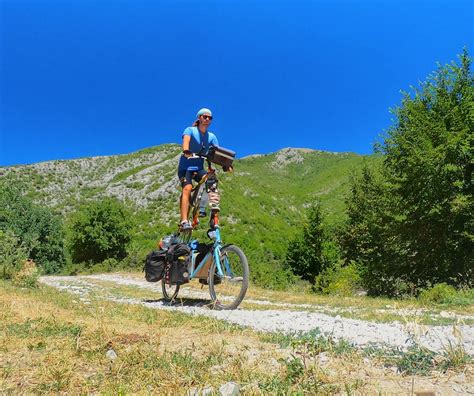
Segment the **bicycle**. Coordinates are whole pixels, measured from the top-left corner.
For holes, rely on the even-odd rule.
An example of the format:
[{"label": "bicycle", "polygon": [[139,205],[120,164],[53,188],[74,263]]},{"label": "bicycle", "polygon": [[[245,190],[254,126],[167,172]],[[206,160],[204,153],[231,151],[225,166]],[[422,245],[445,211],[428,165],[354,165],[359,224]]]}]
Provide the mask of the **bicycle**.
[{"label": "bicycle", "polygon": [[[244,298],[248,288],[249,278],[249,270],[248,261],[244,253],[239,247],[232,244],[222,245],[218,214],[218,210],[211,208],[208,237],[215,241],[210,245],[200,245],[197,240],[191,241],[192,232],[199,224],[199,208],[203,195],[208,188],[217,188],[217,178],[208,156],[200,155],[191,158],[205,158],[208,165],[208,171],[191,191],[191,196],[187,219],[192,219],[192,229],[179,233],[176,238],[182,242],[187,243],[191,250],[190,260],[188,264],[189,281],[195,278],[199,279],[201,284],[208,284],[213,308],[228,310],[237,308]],[[171,302],[175,300],[180,289],[180,284],[171,284],[166,273],[161,282],[164,299]]]}]

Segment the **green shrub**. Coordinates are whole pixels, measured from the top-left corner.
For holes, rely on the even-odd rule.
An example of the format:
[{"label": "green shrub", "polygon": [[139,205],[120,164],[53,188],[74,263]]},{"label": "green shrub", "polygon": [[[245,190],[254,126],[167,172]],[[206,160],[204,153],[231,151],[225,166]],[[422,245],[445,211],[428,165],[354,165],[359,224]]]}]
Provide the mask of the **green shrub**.
[{"label": "green shrub", "polygon": [[102,262],[94,265],[93,267],[93,271],[96,272],[109,272],[116,271],[121,263],[116,259],[114,258],[108,258]]},{"label": "green shrub", "polygon": [[107,198],[96,202],[91,202],[82,206],[79,210],[72,215],[68,223],[68,244],[73,262],[77,263],[86,262],[93,264],[100,263],[108,259],[114,259],[121,260],[127,256],[127,247],[131,239],[131,234],[133,226],[131,213],[118,199]]},{"label": "green shrub", "polygon": [[286,265],[294,274],[299,276],[303,279],[313,283],[322,270],[335,264],[340,258],[340,252],[331,232],[328,231],[325,226],[320,202],[316,201],[310,205],[307,214],[307,218],[303,225],[301,233],[291,240],[286,254]]},{"label": "green shrub", "polygon": [[28,257],[27,250],[16,236],[12,232],[0,230],[0,279],[12,279],[18,271],[20,271],[22,265]]},{"label": "green shrub", "polygon": [[14,275],[13,279],[13,283],[19,287],[34,288],[38,286],[38,279],[40,274],[38,269],[35,263],[31,260],[27,260],[23,262],[23,263],[19,271]]},{"label": "green shrub", "polygon": [[474,288],[469,288],[471,289],[462,289],[458,291],[457,291],[456,295],[452,300],[452,304],[456,305],[465,306],[474,305]]},{"label": "green shrub", "polygon": [[25,250],[27,257],[35,261],[42,270],[46,273],[52,273],[57,272],[66,264],[64,245],[64,232],[61,218],[53,214],[50,209],[41,207],[34,205],[32,201],[22,195],[20,191],[10,183],[0,183],[0,230],[11,232],[19,241]]},{"label": "green shrub", "polygon": [[119,269],[126,270],[142,270],[144,263],[146,255],[149,251],[146,252],[134,247],[129,249],[127,256],[119,263]]},{"label": "green shrub", "polygon": [[415,344],[408,349],[404,354],[402,354],[397,363],[397,367],[400,372],[407,375],[428,375],[432,372],[430,371],[435,368],[435,353],[422,346]]},{"label": "green shrub", "polygon": [[361,288],[361,280],[358,268],[354,262],[347,266],[341,266],[341,264],[337,264],[326,268],[316,277],[314,289],[322,294],[326,294],[344,296],[349,296],[354,295],[355,292]]},{"label": "green shrub", "polygon": [[297,383],[299,379],[303,376],[304,376],[305,370],[304,364],[300,358],[293,356],[291,357],[293,358],[285,360],[286,370],[286,380],[290,382],[292,384]]},{"label": "green shrub", "polygon": [[419,300],[425,303],[430,303],[445,304],[452,303],[456,297],[457,293],[456,289],[452,286],[445,283],[441,283],[435,285],[431,288],[422,291],[419,296]]},{"label": "green shrub", "polygon": [[250,273],[251,281],[257,285],[263,288],[275,290],[286,290],[296,283],[299,278],[294,275],[289,269],[283,268],[278,262],[274,261],[273,263],[258,263],[254,265],[250,263],[251,268]]}]

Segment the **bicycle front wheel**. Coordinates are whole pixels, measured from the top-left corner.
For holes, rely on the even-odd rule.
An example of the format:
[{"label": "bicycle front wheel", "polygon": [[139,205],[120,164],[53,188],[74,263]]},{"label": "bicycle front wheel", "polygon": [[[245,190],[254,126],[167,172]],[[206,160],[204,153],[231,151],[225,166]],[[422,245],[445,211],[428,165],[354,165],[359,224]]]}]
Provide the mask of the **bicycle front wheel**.
[{"label": "bicycle front wheel", "polygon": [[212,301],[215,308],[220,309],[228,310],[237,308],[242,301],[248,288],[249,278],[249,270],[247,258],[241,249],[234,245],[229,245],[221,248],[220,263],[223,274],[221,277],[217,272],[217,265],[214,259],[210,268],[208,281]]}]

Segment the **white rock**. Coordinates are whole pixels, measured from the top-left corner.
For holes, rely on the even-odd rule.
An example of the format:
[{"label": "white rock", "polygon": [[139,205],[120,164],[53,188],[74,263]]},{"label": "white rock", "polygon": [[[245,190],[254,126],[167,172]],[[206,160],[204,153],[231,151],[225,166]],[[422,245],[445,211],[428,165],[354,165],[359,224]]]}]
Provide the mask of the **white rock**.
[{"label": "white rock", "polygon": [[323,352],[319,354],[319,362],[320,364],[324,364],[328,362],[329,361],[329,357],[327,353],[325,352]]},{"label": "white rock", "polygon": [[269,366],[274,369],[279,369],[280,365],[280,363],[276,360],[278,359],[272,358],[271,358],[269,362]]},{"label": "white rock", "polygon": [[188,396],[199,396],[199,390],[196,388],[191,388],[191,390],[190,388],[186,394]]},{"label": "white rock", "polygon": [[228,383],[221,385],[219,389],[219,394],[223,396],[235,396],[239,395],[240,391],[240,386],[237,384],[233,382],[228,382]]},{"label": "white rock", "polygon": [[117,354],[116,353],[113,349],[109,349],[106,353],[106,357],[110,360],[113,361],[117,358]]},{"label": "white rock", "polygon": [[389,370],[396,374],[398,373],[398,368],[395,366],[391,366],[387,368],[389,369]]},{"label": "white rock", "polygon": [[212,386],[208,386],[204,388],[203,388],[201,392],[201,395],[204,396],[212,395],[214,392],[214,388]]}]

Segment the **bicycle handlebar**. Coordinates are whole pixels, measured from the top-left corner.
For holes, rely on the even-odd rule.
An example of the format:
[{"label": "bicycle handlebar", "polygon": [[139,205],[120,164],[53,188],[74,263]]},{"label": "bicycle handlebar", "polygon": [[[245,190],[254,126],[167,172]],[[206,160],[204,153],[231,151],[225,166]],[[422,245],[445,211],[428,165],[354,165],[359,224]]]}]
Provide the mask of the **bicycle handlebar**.
[{"label": "bicycle handlebar", "polygon": [[[185,158],[187,159],[204,159],[207,161],[209,169],[213,169],[212,164],[211,166],[213,156],[211,152],[210,152],[206,154],[197,153],[199,154],[193,153],[188,157]],[[233,169],[232,165],[228,166],[222,166],[224,171],[226,172]],[[209,150],[210,150],[216,147],[217,146],[211,146]],[[226,157],[229,158],[231,157]]]},{"label": "bicycle handlebar", "polygon": [[185,158],[190,159],[200,159],[198,158],[208,159],[208,156],[206,155],[199,155],[194,153],[190,156]]}]

